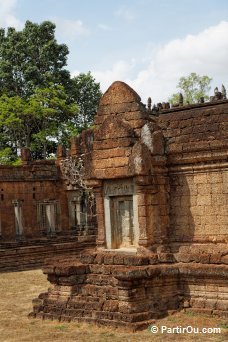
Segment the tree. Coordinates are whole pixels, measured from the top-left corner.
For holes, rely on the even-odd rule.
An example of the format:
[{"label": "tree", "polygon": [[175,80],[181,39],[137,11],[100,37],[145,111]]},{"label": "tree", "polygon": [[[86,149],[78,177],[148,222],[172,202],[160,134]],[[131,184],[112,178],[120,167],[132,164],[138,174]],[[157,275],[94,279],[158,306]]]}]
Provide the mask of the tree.
[{"label": "tree", "polygon": [[100,88],[100,84],[95,82],[95,80],[89,71],[88,73],[81,73],[77,76],[72,79],[71,90],[71,101],[75,102],[79,108],[79,113],[76,119],[75,123],[80,131],[83,129],[88,128],[93,122],[94,116],[97,112],[98,104],[102,94]]},{"label": "tree", "polygon": [[[63,86],[57,85],[50,83],[48,88],[37,88],[34,94],[27,99],[23,99],[18,96],[9,97],[6,95],[0,96],[0,140],[3,148],[10,148],[6,152],[11,156],[12,154],[17,155],[20,148],[25,147],[29,147],[36,158],[45,158],[55,152],[58,143],[66,143],[70,136],[77,134],[77,130],[74,124],[75,117],[78,112],[78,108],[76,104],[69,103],[69,99],[65,91]],[[8,141],[8,145],[6,147],[6,141]]]},{"label": "tree", "polygon": [[26,21],[24,29],[18,32],[12,27],[8,28],[6,33],[4,29],[0,29],[0,94],[6,94],[9,96],[19,96],[23,98],[29,97],[34,92],[37,87],[47,87],[48,83],[51,82],[69,87],[70,79],[70,72],[64,69],[67,61],[68,49],[65,44],[57,44],[55,37],[55,24],[48,21],[38,24]]},{"label": "tree", "polygon": [[[211,89],[210,84],[212,80],[212,79],[207,76],[200,76],[195,73],[191,73],[189,76],[185,77],[181,77],[177,86],[182,94],[184,99],[184,104],[199,103],[201,98],[204,97],[205,100],[209,99],[208,93]],[[168,101],[172,104],[178,103],[179,97],[179,93],[174,93]]]},{"label": "tree", "polygon": [[32,136],[31,151],[42,151],[42,157],[45,158],[52,153],[55,153],[58,143],[68,145],[70,137],[77,134],[78,130],[74,123],[75,119],[78,114],[78,105],[69,102],[69,98],[63,87],[52,83],[48,88],[38,89],[33,96],[31,96],[29,103],[29,113],[35,113],[35,118],[36,128]]},{"label": "tree", "polygon": [[55,24],[48,21],[38,24],[27,21],[22,31],[17,31],[11,27],[6,31],[0,28],[0,151],[0,163],[17,163],[21,147],[30,147],[34,159],[45,158],[55,154],[57,143],[63,143],[67,145],[71,136],[77,134],[92,124],[101,94],[99,83],[96,83],[90,72],[78,76],[71,79],[69,71],[64,68],[67,61],[68,49],[65,44],[58,44],[55,38]]},{"label": "tree", "polygon": [[15,155],[11,149],[11,148],[8,147],[3,149],[0,148],[0,165],[12,165],[17,166],[15,165],[20,165],[21,163],[20,159]]}]

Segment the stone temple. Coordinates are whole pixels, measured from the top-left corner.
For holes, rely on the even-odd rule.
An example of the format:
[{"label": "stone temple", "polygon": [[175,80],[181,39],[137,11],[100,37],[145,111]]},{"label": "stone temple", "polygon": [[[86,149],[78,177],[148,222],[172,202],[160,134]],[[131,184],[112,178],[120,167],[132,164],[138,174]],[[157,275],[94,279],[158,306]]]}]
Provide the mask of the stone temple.
[{"label": "stone temple", "polygon": [[30,316],[45,319],[57,319],[61,321],[81,321],[117,327],[121,326],[133,329],[141,329],[146,327],[154,320],[181,309],[198,311],[224,317],[228,317],[228,255],[227,251],[228,231],[228,175],[227,148],[228,102],[225,96],[216,96],[206,103],[169,108],[165,105],[161,105],[158,113],[142,104],[139,95],[125,83],[117,81],[112,84],[102,97],[95,120],[95,126],[73,139],[70,152],[70,158],[83,159],[85,171],[83,180],[88,188],[92,188],[96,205],[94,209],[97,225],[96,246],[74,258],[59,258],[48,263],[44,268],[52,287],[33,301],[34,307]]}]

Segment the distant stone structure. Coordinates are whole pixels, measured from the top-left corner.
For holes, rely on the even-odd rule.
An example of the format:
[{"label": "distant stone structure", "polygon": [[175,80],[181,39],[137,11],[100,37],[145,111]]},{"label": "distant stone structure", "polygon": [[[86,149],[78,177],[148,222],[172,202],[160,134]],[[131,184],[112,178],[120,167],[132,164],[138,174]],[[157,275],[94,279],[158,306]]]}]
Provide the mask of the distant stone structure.
[{"label": "distant stone structure", "polygon": [[62,255],[76,255],[84,248],[95,247],[96,227],[96,219],[92,212],[87,207],[86,199],[83,195],[78,186],[69,185],[59,164],[65,156],[63,149],[59,146],[57,153],[57,162],[50,160],[35,161],[31,160],[29,149],[22,149],[21,154],[23,165],[18,167],[6,166],[0,166],[0,271],[30,269],[42,266],[47,257],[54,257]]},{"label": "distant stone structure", "polygon": [[[71,156],[77,158],[83,158],[85,169],[84,180],[89,188],[92,188],[96,199],[96,214],[98,227],[97,246],[94,251],[80,256],[80,260],[64,260],[49,264],[44,270],[53,286],[48,292],[34,300],[34,308],[31,317],[91,322],[104,325],[123,326],[133,329],[139,329],[147,326],[155,319],[184,308],[226,317],[228,316],[228,267],[227,240],[228,242],[227,195],[228,190],[227,135],[228,101],[217,94],[211,102],[185,106],[180,98],[180,106],[172,109],[166,104],[159,109],[159,116],[149,100],[147,109],[142,103],[137,93],[123,82],[114,82],[101,99],[95,122],[95,128],[84,132],[72,141]],[[18,209],[21,203],[16,203]]]}]

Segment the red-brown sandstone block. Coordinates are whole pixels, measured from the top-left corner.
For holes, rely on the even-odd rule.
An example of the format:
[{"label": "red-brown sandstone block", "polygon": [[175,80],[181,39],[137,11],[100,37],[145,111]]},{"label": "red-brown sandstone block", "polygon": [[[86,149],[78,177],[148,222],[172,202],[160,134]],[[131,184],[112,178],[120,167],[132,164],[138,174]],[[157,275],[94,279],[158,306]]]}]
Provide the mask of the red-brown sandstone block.
[{"label": "red-brown sandstone block", "polygon": [[198,194],[201,195],[210,194],[212,192],[212,188],[211,184],[205,183],[207,184],[198,184],[197,186]]},{"label": "red-brown sandstone block", "polygon": [[161,263],[173,263],[175,260],[174,255],[171,253],[162,253],[158,254],[158,261]]},{"label": "red-brown sandstone block", "polygon": [[210,194],[206,194],[208,195],[204,195],[198,196],[197,201],[197,205],[200,206],[210,206],[212,203],[212,199]]},{"label": "red-brown sandstone block", "polygon": [[55,274],[55,266],[53,265],[45,265],[42,270],[44,274]]},{"label": "red-brown sandstone block", "polygon": [[174,121],[170,121],[168,128],[169,126],[169,129],[175,129],[179,127],[179,121],[177,120],[172,120]]},{"label": "red-brown sandstone block", "polygon": [[85,282],[86,276],[85,274],[81,275],[75,274],[77,275],[71,275],[67,277],[62,277],[64,276],[59,277],[59,283],[63,285],[72,285],[83,284]]},{"label": "red-brown sandstone block", "polygon": [[141,119],[146,120],[144,119],[148,120],[149,118],[149,117],[148,113],[141,111],[131,111],[129,112],[125,112],[123,115],[124,119],[128,121],[131,120],[143,120]]},{"label": "red-brown sandstone block", "polygon": [[117,300],[107,300],[109,301],[105,301],[103,305],[102,310],[112,312],[117,312],[118,310],[118,306],[119,304]]},{"label": "red-brown sandstone block", "polygon": [[211,173],[207,175],[208,179],[208,182],[217,184],[221,184],[223,180],[222,178],[223,174],[222,173],[218,173],[215,172]]},{"label": "red-brown sandstone block", "polygon": [[[61,266],[56,266],[55,269],[55,275],[59,276],[60,275],[64,275],[77,274],[73,272],[76,272],[76,268],[75,267],[60,265]],[[83,265],[83,269],[85,268]]]},{"label": "red-brown sandstone block", "polygon": [[112,312],[104,311],[98,311],[94,313],[96,319],[98,319],[101,324],[103,321],[104,320],[109,320],[109,321],[113,319],[113,314]]},{"label": "red-brown sandstone block", "polygon": [[149,262],[149,261],[148,257],[139,256],[141,257],[135,256],[124,256],[124,265],[135,266],[143,265],[147,265]]},{"label": "red-brown sandstone block", "polygon": [[[184,145],[179,143],[169,143],[167,147],[168,151],[170,154],[174,152],[181,152],[183,148]],[[189,144],[186,145],[189,147]]]},{"label": "red-brown sandstone block", "polygon": [[127,102],[129,103],[125,103],[111,104],[99,106],[98,111],[98,115],[96,116],[105,116],[112,114],[123,115],[123,113],[130,112],[132,112],[145,111],[145,107],[140,103],[134,102]]},{"label": "red-brown sandstone block", "polygon": [[99,105],[102,106],[112,104],[117,104],[132,103],[130,102],[136,103],[140,103],[140,99],[141,100],[139,96],[131,87],[124,83],[119,81],[116,81],[111,85],[102,97]]},{"label": "red-brown sandstone block", "polygon": [[97,264],[91,264],[90,266],[89,264],[90,273],[97,274],[102,274],[103,272],[103,266],[101,266]]},{"label": "red-brown sandstone block", "polygon": [[132,120],[128,120],[129,125],[134,129],[141,129],[143,126],[147,121],[142,119],[134,120],[134,119]]},{"label": "red-brown sandstone block", "polygon": [[[139,226],[139,228],[140,226],[142,231],[145,230],[146,232],[147,222],[147,217],[143,216],[139,216],[138,218]],[[145,227],[144,229],[142,228]]]},{"label": "red-brown sandstone block", "polygon": [[110,254],[105,254],[104,257],[104,264],[107,265],[112,265],[113,263],[113,261],[114,255]]},{"label": "red-brown sandstone block", "polygon": [[192,308],[204,308],[205,306],[205,299],[201,298],[194,298],[190,299],[190,304]]},{"label": "red-brown sandstone block", "polygon": [[228,309],[228,305],[226,300],[217,300],[216,307],[216,309],[220,310],[224,311],[222,310],[227,311]]},{"label": "red-brown sandstone block", "polygon": [[117,255],[119,254],[115,255],[114,254],[113,263],[114,264],[119,265],[123,265],[124,263],[124,257],[121,255]]},{"label": "red-brown sandstone block", "polygon": [[134,142],[135,144],[135,139],[133,138],[120,138],[116,139],[108,139],[101,141],[94,141],[94,145],[93,146],[94,150],[98,150],[109,149],[117,148],[121,146],[122,147],[126,147],[133,146]]},{"label": "red-brown sandstone block", "polygon": [[80,256],[80,262],[84,264],[92,264],[94,262],[96,255],[96,253],[84,254],[83,252]]},{"label": "red-brown sandstone block", "polygon": [[226,309],[225,311],[221,310],[213,310],[213,315],[215,315],[222,318],[227,319],[228,317],[228,312]]},{"label": "red-brown sandstone block", "polygon": [[127,147],[117,147],[115,148],[102,150],[98,150],[94,151],[93,158],[96,159],[103,159],[119,157],[128,157],[131,153],[131,149],[130,149]]},{"label": "red-brown sandstone block", "polygon": [[103,199],[104,198],[100,199],[98,202],[96,198],[96,214],[102,215],[103,217],[104,213],[104,203]]},{"label": "red-brown sandstone block", "polygon": [[[98,211],[97,216],[98,227],[102,227],[103,229],[104,225],[104,217],[103,212],[99,213]],[[99,233],[101,233],[100,230]]]},{"label": "red-brown sandstone block", "polygon": [[141,217],[143,216],[144,217],[148,216],[147,215],[147,206],[145,205],[141,205],[143,206],[138,206],[138,216]]},{"label": "red-brown sandstone block", "polygon": [[211,196],[213,205],[220,205],[222,206],[227,205],[227,195],[225,194],[215,194],[213,192]]},{"label": "red-brown sandstone block", "polygon": [[149,264],[153,265],[158,263],[158,258],[157,254],[150,254],[148,258],[149,258]]},{"label": "red-brown sandstone block", "polygon": [[95,176],[100,179],[105,179],[105,178],[109,179],[120,178],[122,177],[125,178],[130,176],[129,170],[128,166],[121,166],[123,167],[114,168],[116,167],[105,169],[101,169],[95,170]]},{"label": "red-brown sandstone block", "polygon": [[127,157],[118,157],[112,158],[104,159],[94,160],[94,164],[93,164],[96,169],[114,168],[116,168],[126,166],[128,165],[129,158]]},{"label": "red-brown sandstone block", "polygon": [[228,265],[228,255],[224,255],[226,256],[222,256],[221,259],[221,263]]},{"label": "red-brown sandstone block", "polygon": [[99,254],[101,253],[97,254],[94,260],[94,263],[97,264],[103,264],[104,262],[104,254]]},{"label": "red-brown sandstone block", "polygon": [[199,257],[199,262],[203,264],[205,264],[209,263],[210,259],[210,255],[208,254],[200,254]]},{"label": "red-brown sandstone block", "polygon": [[220,264],[221,262],[221,254],[211,254],[210,257],[210,263],[213,264]]},{"label": "red-brown sandstone block", "polygon": [[94,140],[96,141],[100,140],[115,139],[130,137],[134,137],[134,131],[127,121],[123,120],[118,117],[114,116],[108,116],[107,118],[98,129],[95,129],[94,134]]}]

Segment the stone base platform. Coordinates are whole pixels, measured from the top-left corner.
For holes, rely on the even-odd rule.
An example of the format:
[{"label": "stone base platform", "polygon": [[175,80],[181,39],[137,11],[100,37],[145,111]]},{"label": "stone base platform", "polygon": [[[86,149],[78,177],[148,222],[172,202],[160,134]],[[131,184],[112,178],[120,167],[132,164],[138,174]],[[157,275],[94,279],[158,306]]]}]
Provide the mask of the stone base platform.
[{"label": "stone base platform", "polygon": [[[163,317],[176,310],[187,309],[198,310],[202,312],[228,317],[228,290],[227,286],[228,274],[228,266],[224,265],[168,262],[159,261],[158,255],[142,256],[120,253],[93,253],[82,255],[78,262],[68,261],[45,266],[44,273],[48,275],[48,280],[54,285],[47,292],[40,294],[38,298],[33,300],[33,311],[29,316],[38,318],[65,321],[93,322],[99,325],[104,325],[116,327],[123,327],[133,330],[144,329],[156,319]],[[162,260],[167,259],[163,256]]]},{"label": "stone base platform", "polygon": [[35,269],[43,267],[46,262],[50,263],[54,259],[61,259],[65,257],[77,259],[82,251],[90,251],[94,250],[95,240],[95,236],[81,237],[77,237],[72,237],[57,238],[49,239],[45,239],[37,241],[25,241],[12,243],[2,243],[0,247],[0,272],[21,271]]}]

